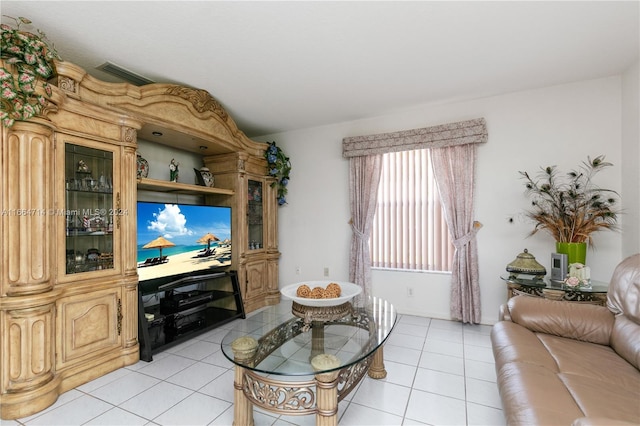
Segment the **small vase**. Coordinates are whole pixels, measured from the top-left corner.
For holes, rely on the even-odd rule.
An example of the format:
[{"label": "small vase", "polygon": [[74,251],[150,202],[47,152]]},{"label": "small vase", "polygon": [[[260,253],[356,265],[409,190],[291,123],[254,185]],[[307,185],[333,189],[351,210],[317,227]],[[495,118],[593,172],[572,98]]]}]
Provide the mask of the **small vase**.
[{"label": "small vase", "polygon": [[586,260],[587,242],[578,243],[556,242],[556,252],[562,254],[567,254],[567,264],[570,265],[574,263],[580,263],[585,265]]}]

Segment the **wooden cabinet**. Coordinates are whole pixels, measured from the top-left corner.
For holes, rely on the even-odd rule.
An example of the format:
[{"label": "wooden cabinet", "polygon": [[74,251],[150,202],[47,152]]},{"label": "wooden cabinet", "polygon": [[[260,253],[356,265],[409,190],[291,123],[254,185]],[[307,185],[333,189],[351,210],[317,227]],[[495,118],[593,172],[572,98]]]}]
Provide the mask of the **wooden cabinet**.
[{"label": "wooden cabinet", "polygon": [[275,189],[272,185],[274,179],[266,175],[267,165],[266,160],[262,157],[251,156],[243,152],[230,154],[204,157],[205,165],[213,172],[216,183],[234,189],[234,197],[229,200],[235,212],[233,216],[233,249],[232,258],[233,268],[238,271],[238,277],[243,293],[243,301],[247,312],[279,302],[280,298],[278,283],[278,262],[279,256],[277,236],[277,202]]},{"label": "wooden cabinet", "polygon": [[62,298],[56,303],[59,338],[57,344],[57,369],[62,369],[66,366],[81,359],[94,357],[98,354],[108,352],[122,346],[122,321],[123,317],[121,292],[119,288],[111,288],[106,290],[93,292],[89,295],[83,294]]},{"label": "wooden cabinet", "polygon": [[[51,81],[52,93],[40,116],[0,129],[0,351],[0,418],[13,419],[31,415],[53,404],[61,393],[139,360],[138,325],[138,278],[136,266],[136,205],[138,188],[155,191],[200,194],[208,203],[232,207],[232,270],[236,271],[246,312],[279,302],[278,279],[277,204],[271,177],[266,176],[264,152],[268,145],[248,139],[220,104],[205,91],[169,84],[151,84],[139,87],[102,82],[88,75],[83,69],[67,62],[56,62],[57,77]],[[136,179],[136,148],[139,135],[151,135],[155,130],[173,136],[162,143],[201,155],[215,177],[215,189],[148,179]],[[260,205],[249,199],[249,190],[262,192]]]},{"label": "wooden cabinet", "polygon": [[53,404],[61,393],[114,370],[138,362],[137,319],[137,278],[135,266],[135,133],[142,123],[122,112],[84,102],[78,94],[81,72],[53,87],[53,94],[42,115],[0,130],[0,232],[2,243],[0,272],[0,418],[11,419],[31,415]]}]

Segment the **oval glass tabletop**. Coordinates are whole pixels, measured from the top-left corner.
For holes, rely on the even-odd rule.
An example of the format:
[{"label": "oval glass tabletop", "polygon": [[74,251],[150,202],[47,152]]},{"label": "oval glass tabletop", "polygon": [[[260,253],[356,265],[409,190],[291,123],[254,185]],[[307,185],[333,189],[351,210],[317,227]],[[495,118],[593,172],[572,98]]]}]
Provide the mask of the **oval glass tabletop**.
[{"label": "oval glass tabletop", "polygon": [[[224,355],[235,364],[251,370],[267,374],[293,376],[311,375],[341,369],[361,361],[377,350],[385,341],[390,334],[397,320],[397,314],[393,305],[385,300],[374,297],[359,305],[349,306],[349,310],[328,319],[322,310],[301,314],[299,305],[293,309],[291,301],[283,301],[279,304],[265,309],[242,320],[225,336],[221,344]],[[320,354],[329,354],[335,356],[340,361],[338,366],[333,365],[325,370],[314,370],[311,364],[311,359]]]}]

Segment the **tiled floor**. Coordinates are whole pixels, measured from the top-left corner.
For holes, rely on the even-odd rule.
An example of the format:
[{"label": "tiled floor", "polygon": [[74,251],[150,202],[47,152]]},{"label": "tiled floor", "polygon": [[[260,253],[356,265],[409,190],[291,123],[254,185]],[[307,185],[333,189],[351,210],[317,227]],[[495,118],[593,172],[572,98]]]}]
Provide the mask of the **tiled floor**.
[{"label": "tiled floor", "polygon": [[[388,374],[384,380],[364,379],[358,387],[339,404],[339,424],[345,425],[505,425],[497,388],[488,326],[470,326],[448,321],[405,315],[400,315],[397,324],[384,349],[385,364]],[[14,421],[0,421],[3,426],[24,425],[231,425],[233,418],[233,367],[220,351],[220,341],[232,324],[228,324],[156,355],[151,363],[142,362],[116,371],[63,394],[53,406],[36,415]],[[256,409],[254,415],[255,425],[314,425],[314,416],[294,417],[277,415]]]}]

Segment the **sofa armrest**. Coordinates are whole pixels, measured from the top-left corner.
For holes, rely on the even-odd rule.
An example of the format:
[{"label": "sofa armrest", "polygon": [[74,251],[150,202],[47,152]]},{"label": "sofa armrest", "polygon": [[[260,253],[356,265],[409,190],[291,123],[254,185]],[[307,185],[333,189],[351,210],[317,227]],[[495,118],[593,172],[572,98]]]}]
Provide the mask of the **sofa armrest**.
[{"label": "sofa armrest", "polygon": [[589,304],[584,304],[550,300],[542,298],[523,296],[517,296],[510,299],[507,304],[508,315],[512,322],[516,323],[534,332],[539,332],[608,346],[614,322],[614,316],[606,307]]}]

